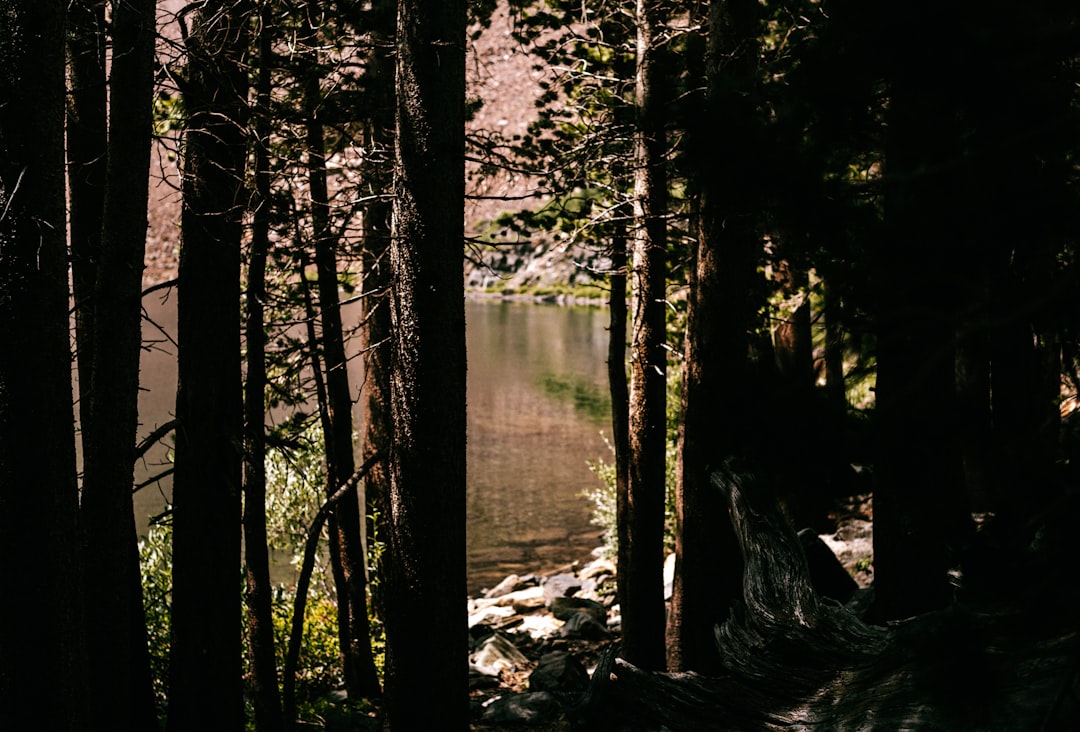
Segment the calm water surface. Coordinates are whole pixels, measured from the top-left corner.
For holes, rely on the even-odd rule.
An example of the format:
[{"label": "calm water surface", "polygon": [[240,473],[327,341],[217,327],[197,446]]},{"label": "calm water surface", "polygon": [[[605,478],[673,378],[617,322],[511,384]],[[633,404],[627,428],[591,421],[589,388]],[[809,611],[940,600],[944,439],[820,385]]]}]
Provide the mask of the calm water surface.
[{"label": "calm water surface", "polygon": [[[601,309],[469,300],[466,305],[468,357],[468,462],[467,523],[468,581],[470,593],[491,586],[507,574],[550,569],[586,557],[599,542],[599,529],[590,523],[591,506],[581,493],[597,484],[587,462],[610,455],[601,435],[610,431],[610,405],[606,386],[607,312]],[[153,344],[142,356],[141,435],[171,418],[175,396],[175,347],[168,338],[175,335],[175,298],[162,302],[153,294],[145,301],[150,320],[144,324],[144,338]],[[136,519],[144,529],[148,517],[163,510],[170,487],[167,479],[136,494]],[[155,473],[167,460],[167,447],[161,446],[150,452],[138,470],[137,481]],[[361,382],[362,373],[353,373],[354,392]]]}]

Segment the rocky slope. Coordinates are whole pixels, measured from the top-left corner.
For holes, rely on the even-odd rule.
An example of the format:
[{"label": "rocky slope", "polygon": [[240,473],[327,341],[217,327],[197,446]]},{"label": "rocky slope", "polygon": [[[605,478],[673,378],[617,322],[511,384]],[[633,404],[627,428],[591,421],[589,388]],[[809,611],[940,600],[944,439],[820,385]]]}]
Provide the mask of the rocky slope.
[{"label": "rocky slope", "polygon": [[[520,240],[489,224],[502,213],[542,204],[544,198],[536,181],[518,172],[483,173],[478,162],[485,140],[526,135],[529,123],[536,117],[535,100],[541,92],[540,83],[552,70],[537,69],[535,59],[512,38],[513,18],[505,2],[501,2],[490,23],[468,47],[468,98],[480,103],[468,126],[470,162],[467,167],[467,201],[463,213],[467,234],[474,244],[466,249],[464,264],[467,287],[473,291],[496,290],[510,293],[562,285],[587,285],[607,265],[597,251],[553,237]],[[162,135],[154,149],[144,277],[146,287],[175,278],[178,264],[180,201],[176,133]],[[186,0],[159,0],[160,53],[164,60],[177,57],[180,29],[176,14],[185,6]],[[476,237],[481,233],[500,242],[497,247],[476,245]]]}]

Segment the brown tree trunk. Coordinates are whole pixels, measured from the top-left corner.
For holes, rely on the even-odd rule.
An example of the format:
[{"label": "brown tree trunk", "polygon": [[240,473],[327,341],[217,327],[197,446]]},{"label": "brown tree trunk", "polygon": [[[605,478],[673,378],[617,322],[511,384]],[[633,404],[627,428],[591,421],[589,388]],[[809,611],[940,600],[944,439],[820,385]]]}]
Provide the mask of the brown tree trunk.
[{"label": "brown tree trunk", "polygon": [[265,398],[266,383],[265,284],[271,212],[270,139],[270,112],[272,44],[270,4],[264,4],[260,10],[254,130],[254,206],[247,278],[245,339],[246,345],[246,379],[244,387],[244,494],[243,525],[244,535],[246,624],[252,697],[256,732],[279,732],[285,728],[278,682],[272,609],[272,594],[266,520],[266,421]]},{"label": "brown tree trunk", "polygon": [[[325,372],[327,422],[324,428],[327,465],[327,496],[331,494],[352,475],[355,465],[352,437],[352,405],[338,293],[336,239],[331,229],[323,124],[317,115],[322,101],[318,76],[310,69],[305,91],[307,110],[307,150],[312,222],[314,233],[322,353]],[[355,488],[339,500],[329,526],[331,558],[338,598],[338,628],[347,692],[353,700],[379,695],[380,690],[370,644],[367,610],[366,573],[359,500]]]},{"label": "brown tree trunk", "polygon": [[619,599],[622,618],[622,655],[637,666],[651,670],[663,670],[665,663],[664,637],[665,615],[662,571],[666,460],[666,384],[667,362],[666,339],[666,141],[663,110],[663,75],[658,59],[658,39],[654,36],[661,19],[657,2],[638,0],[636,17],[637,57],[635,96],[637,123],[634,138],[635,179],[634,194],[633,274],[634,312],[631,345],[631,379],[629,399],[629,463],[625,520],[619,527]]},{"label": "brown tree trunk", "polygon": [[950,42],[939,27],[913,55],[904,50],[891,78],[886,148],[885,211],[887,238],[876,257],[876,285],[879,299],[876,401],[875,414],[878,450],[875,463],[874,520],[875,611],[880,618],[900,618],[944,606],[950,598],[948,541],[950,529],[964,510],[960,457],[955,435],[955,308],[951,299],[957,242],[962,228],[952,204],[958,146],[955,100],[938,61],[940,52]]},{"label": "brown tree trunk", "polygon": [[781,382],[783,392],[791,394],[797,403],[806,400],[814,385],[812,327],[809,293],[809,277],[806,271],[798,268],[788,261],[777,262],[776,281],[785,300],[802,297],[801,302],[781,313],[773,332],[777,375]]},{"label": "brown tree trunk", "polygon": [[709,482],[709,471],[731,456],[746,458],[756,447],[759,432],[760,391],[752,379],[749,336],[758,326],[759,303],[753,295],[761,245],[752,214],[753,121],[757,59],[755,3],[744,1],[712,3],[709,9],[705,112],[691,139],[698,162],[692,178],[699,193],[698,242],[688,304],[676,491],[676,567],[668,629],[668,657],[672,670],[710,672],[719,664],[713,627],[727,618],[742,582],[742,564],[726,505]]},{"label": "brown tree trunk", "polygon": [[626,364],[628,255],[627,250],[627,221],[618,214],[612,239],[612,269],[609,279],[611,289],[609,303],[609,343],[607,367],[612,407],[612,443],[615,465],[617,526],[629,526],[628,476],[629,464],[629,393]]},{"label": "brown tree trunk", "polygon": [[[93,297],[102,230],[107,152],[107,101],[105,0],[77,0],[69,4],[67,37],[69,85],[67,109],[67,138],[70,238],[73,294],[75,303],[76,344],[81,400],[89,394],[93,345]],[[83,437],[91,430],[89,415],[82,413],[79,419]]]},{"label": "brown tree trunk", "polygon": [[[394,223],[390,249],[392,273],[392,363],[391,384],[393,428],[387,545],[383,595],[387,648],[385,676],[387,725],[396,732],[426,729],[465,730],[468,726],[465,541],[465,495],[466,381],[464,287],[462,271],[464,172],[465,2],[461,0],[397,0],[396,125]],[[416,690],[424,688],[423,703],[417,703]]]},{"label": "brown tree trunk", "polygon": [[838,419],[837,424],[845,417],[847,410],[846,384],[844,369],[844,332],[840,320],[841,301],[828,281],[824,284],[824,313],[825,331],[824,354],[826,402],[828,411]]},{"label": "brown tree trunk", "polygon": [[112,15],[113,43],[108,156],[101,242],[95,265],[96,281],[91,303],[93,328],[90,379],[81,407],[89,429],[84,433],[84,478],[82,490],[81,516],[86,556],[96,558],[87,565],[87,619],[94,632],[87,635],[91,666],[90,693],[96,729],[141,730],[156,725],[142,594],[132,493],[138,423],[139,365],[141,352],[142,274],[146,235],[152,124],[151,118],[156,31],[154,0],[118,4]]},{"label": "brown tree trunk", "polygon": [[6,596],[0,604],[0,729],[84,730],[90,729],[79,534],[68,310],[64,167],[64,7],[60,0],[14,0],[0,10],[0,164],[0,328],[4,341],[0,353],[0,556],[4,557],[0,577]]},{"label": "brown tree trunk", "polygon": [[[364,370],[364,381],[361,393],[363,416],[361,456],[365,462],[372,456],[389,449],[391,440],[389,339],[391,335],[390,308],[390,267],[389,256],[391,217],[392,164],[394,124],[394,78],[392,60],[384,49],[393,47],[395,8],[391,0],[379,0],[372,12],[373,53],[367,73],[367,83],[374,100],[364,131],[366,155],[364,196],[372,198],[364,213],[362,280],[362,327],[360,333]],[[385,542],[389,473],[386,461],[380,461],[372,466],[364,482],[364,500],[368,557],[372,557],[372,542]],[[381,600],[377,595],[378,581],[369,583],[372,610],[381,614]],[[380,566],[368,566],[369,578],[376,578],[381,571]]]},{"label": "brown tree trunk", "polygon": [[171,655],[167,730],[241,730],[243,723],[241,656],[241,611],[238,584],[241,555],[241,502],[243,426],[240,347],[241,213],[245,162],[247,77],[245,69],[247,6],[230,0],[210,0],[195,11],[186,41],[189,59],[183,92],[189,119],[182,149],[182,239],[179,265],[177,426],[173,491],[173,573]]}]

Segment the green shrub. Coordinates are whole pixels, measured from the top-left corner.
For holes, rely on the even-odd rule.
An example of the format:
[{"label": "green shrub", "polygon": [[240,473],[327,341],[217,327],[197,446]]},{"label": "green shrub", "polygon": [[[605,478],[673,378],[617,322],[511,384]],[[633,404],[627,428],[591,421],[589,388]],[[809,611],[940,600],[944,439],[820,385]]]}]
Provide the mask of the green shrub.
[{"label": "green shrub", "polygon": [[[271,550],[288,555],[295,565],[300,563],[307,532],[322,502],[325,477],[324,445],[318,425],[307,428],[287,448],[272,449],[266,458],[268,543]],[[344,684],[337,625],[337,602],[327,563],[327,551],[324,545],[319,551],[308,594],[296,689],[299,721],[315,724],[326,718],[328,706],[338,705],[338,712],[345,711],[327,695]],[[164,710],[167,704],[172,576],[172,526],[166,521],[151,525],[146,537],[139,544],[145,615],[155,695],[159,709]],[[274,593],[272,613],[280,679],[292,622],[296,589],[279,584]],[[385,643],[382,626],[369,610],[376,667],[382,673]],[[376,567],[383,545],[374,537],[369,542],[370,566]],[[237,600],[239,605],[243,589],[243,574],[238,571]],[[365,711],[352,705],[351,712]]]}]

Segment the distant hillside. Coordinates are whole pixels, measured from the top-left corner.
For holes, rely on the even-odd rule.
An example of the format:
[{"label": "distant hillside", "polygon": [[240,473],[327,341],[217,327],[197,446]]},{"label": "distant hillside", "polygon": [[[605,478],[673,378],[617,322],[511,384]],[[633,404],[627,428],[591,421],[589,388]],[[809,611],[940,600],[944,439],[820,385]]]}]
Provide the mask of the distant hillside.
[{"label": "distant hillside", "polygon": [[[512,37],[512,19],[505,0],[498,7],[488,28],[470,45],[468,67],[468,98],[482,102],[468,126],[471,145],[495,132],[508,138],[526,134],[529,124],[536,116],[535,99],[540,95],[540,82],[547,71],[536,70],[536,61]],[[467,286],[471,289],[519,290],[583,284],[591,280],[590,270],[605,266],[595,253],[577,245],[571,247],[556,238],[547,236],[472,250],[464,263]],[[147,286],[175,278],[178,264],[180,201],[175,137],[165,137],[156,144],[153,158],[144,282]],[[467,196],[464,214],[468,236],[494,232],[491,222],[503,213],[543,205],[534,182],[522,174],[505,172],[494,175],[481,175],[478,164],[472,161],[467,167]],[[186,5],[186,0],[159,0],[159,26],[163,37],[162,54],[175,53],[180,34],[175,14]],[[478,148],[470,147],[470,157],[478,156]]]}]

